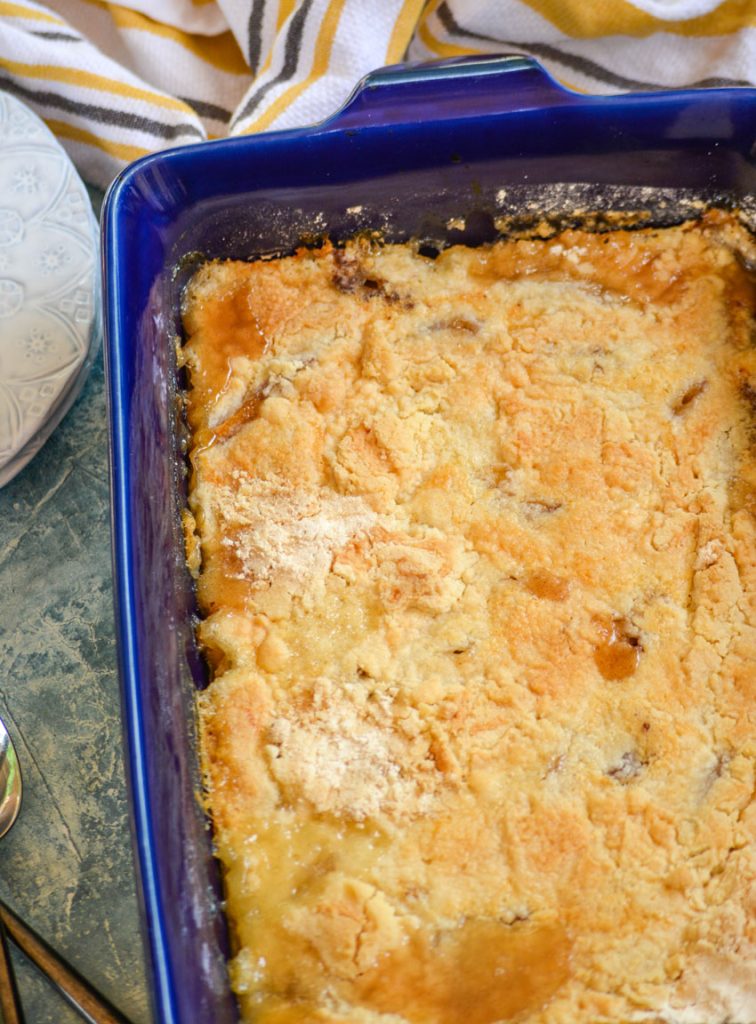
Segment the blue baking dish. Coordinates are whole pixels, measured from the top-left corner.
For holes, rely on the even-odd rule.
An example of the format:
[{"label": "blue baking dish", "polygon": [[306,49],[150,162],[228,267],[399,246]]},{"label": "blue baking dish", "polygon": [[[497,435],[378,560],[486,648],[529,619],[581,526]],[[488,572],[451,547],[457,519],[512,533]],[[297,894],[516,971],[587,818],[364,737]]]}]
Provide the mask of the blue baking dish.
[{"label": "blue baking dish", "polygon": [[531,59],[507,55],[384,69],[365,78],[343,109],[319,126],[176,149],[140,160],[125,170],[109,190],[103,213],[105,324],[111,448],[112,529],[117,630],[133,830],[156,1018],[162,1024],[230,1024],[238,1019],[224,970],[227,944],[208,825],[199,803],[193,696],[206,679],[193,639],[194,598],[184,559],[179,517],[185,472],[175,353],[181,286],[201,258],[253,258],[328,236],[337,239],[369,227],[394,240],[418,238],[432,248],[456,241],[475,243],[542,215],[563,223],[589,210],[644,210],[654,224],[682,220],[701,200],[735,206],[753,223],[756,185],[756,89],[712,89],[597,97],[565,91]]}]

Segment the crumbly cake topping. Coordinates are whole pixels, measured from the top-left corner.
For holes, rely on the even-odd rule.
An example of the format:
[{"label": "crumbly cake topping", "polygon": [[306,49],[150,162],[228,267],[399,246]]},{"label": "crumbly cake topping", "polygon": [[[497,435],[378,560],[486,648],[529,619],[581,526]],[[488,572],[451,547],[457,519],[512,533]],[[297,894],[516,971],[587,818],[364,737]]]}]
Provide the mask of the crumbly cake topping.
[{"label": "crumbly cake topping", "polygon": [[555,238],[451,248],[432,261],[408,246],[329,246],[272,262],[208,264],[186,292],[184,357],[192,380],[186,408],[194,440],[187,533],[203,617],[198,633],[214,674],[200,701],[203,763],[237,951],[230,969],[245,1019],[261,1024],[497,1024],[567,1024],[600,1020],[756,1024],[756,777],[754,588],[756,563],[754,244],[734,217],[715,212],[676,228],[593,234],[570,230]]},{"label": "crumbly cake topping", "polygon": [[384,813],[399,819],[407,815],[427,812],[431,806],[430,791],[436,771],[426,743],[423,739],[393,728],[389,699],[368,700],[364,687],[356,687],[363,692],[353,702],[325,698],[321,688],[308,708],[297,707],[291,717],[275,717],[269,727],[267,737],[271,772],[292,804],[302,799],[318,812],[359,821]]},{"label": "crumbly cake topping", "polygon": [[296,490],[269,481],[259,480],[235,470],[230,486],[216,488],[213,497],[215,510],[221,520],[222,544],[239,562],[235,578],[257,581],[286,580],[293,588],[304,588],[327,575],[333,557],[355,534],[368,529],[376,522],[376,516],[368,506],[358,498]]}]

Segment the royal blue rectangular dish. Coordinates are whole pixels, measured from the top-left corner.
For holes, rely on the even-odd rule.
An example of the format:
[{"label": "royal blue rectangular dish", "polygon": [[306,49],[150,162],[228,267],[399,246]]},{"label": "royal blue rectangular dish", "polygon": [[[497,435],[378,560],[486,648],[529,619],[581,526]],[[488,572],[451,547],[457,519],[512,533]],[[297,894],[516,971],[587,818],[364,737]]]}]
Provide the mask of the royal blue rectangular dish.
[{"label": "royal blue rectangular dish", "polygon": [[175,353],[181,286],[202,258],[248,258],[291,249],[327,234],[337,240],[363,229],[379,230],[390,240],[417,238],[434,248],[456,241],[475,244],[542,215],[564,224],[586,211],[642,210],[657,224],[678,222],[704,201],[738,207],[753,224],[756,186],[756,89],[717,89],[596,97],[565,91],[531,59],[507,56],[391,68],[369,75],[335,117],[315,127],[175,149],[140,160],[121,174],[109,191],[102,216],[106,344],[111,450],[112,527],[117,631],[133,831],[156,1019],[161,1024],[231,1024],[238,1019],[225,972],[226,938],[208,825],[200,807],[193,697],[206,678],[192,638],[195,607],[179,522],[185,472]]}]

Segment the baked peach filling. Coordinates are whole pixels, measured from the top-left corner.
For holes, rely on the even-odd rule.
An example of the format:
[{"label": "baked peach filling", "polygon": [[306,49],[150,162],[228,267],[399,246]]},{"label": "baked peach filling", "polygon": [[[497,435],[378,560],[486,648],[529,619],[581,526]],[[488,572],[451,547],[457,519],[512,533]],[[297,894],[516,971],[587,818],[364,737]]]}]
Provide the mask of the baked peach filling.
[{"label": "baked peach filling", "polygon": [[411,245],[331,244],[274,261],[209,263],[193,279],[185,296],[183,358],[191,378],[185,406],[193,438],[187,538],[202,617],[198,633],[213,679],[199,700],[203,767],[235,950],[230,972],[245,1020],[259,1024],[497,1024],[572,1024],[579,1021],[756,1021],[754,618],[756,473],[753,458],[756,364],[752,238],[734,215],[714,211],[679,227],[560,235],[444,251],[431,260]]}]

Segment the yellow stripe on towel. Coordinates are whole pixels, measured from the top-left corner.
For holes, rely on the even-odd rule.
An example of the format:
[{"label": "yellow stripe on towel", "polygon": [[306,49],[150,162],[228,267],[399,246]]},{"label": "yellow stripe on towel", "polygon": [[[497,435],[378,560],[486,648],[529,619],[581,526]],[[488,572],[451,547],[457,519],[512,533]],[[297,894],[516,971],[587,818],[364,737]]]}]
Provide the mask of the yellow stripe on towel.
[{"label": "yellow stripe on towel", "polygon": [[331,0],[322,21],[316,41],[313,62],[310,72],[304,80],[290,87],[276,99],[260,117],[242,132],[246,134],[263,130],[269,125],[311,85],[326,73],[338,25],[345,0]]},{"label": "yellow stripe on towel", "polygon": [[249,75],[249,68],[232,32],[228,31],[216,36],[198,36],[159,22],[141,13],[110,3],[102,3],[103,7],[108,10],[115,24],[120,28],[146,32],[159,37],[171,40],[212,66],[229,74]]},{"label": "yellow stripe on towel", "polygon": [[14,17],[45,22],[58,25],[62,25],[66,24],[63,20],[58,18],[47,12],[32,8],[27,7],[23,4],[11,2],[3,2],[0,2],[0,15],[8,17]]},{"label": "yellow stripe on towel", "polygon": [[84,129],[59,120],[45,118],[45,123],[56,136],[92,146],[120,160],[128,162],[149,154],[151,150],[106,139],[96,135]]},{"label": "yellow stripe on towel", "polygon": [[388,45],[385,58],[385,64],[392,64],[400,62],[403,58],[419,20],[425,5],[425,0],[404,0],[401,8],[397,15]]},{"label": "yellow stripe on towel", "polygon": [[641,10],[627,0],[601,0],[597,2],[582,0],[523,0],[524,4],[555,26],[568,37],[586,39],[615,35],[643,37],[662,32],[686,36],[716,36],[730,34],[744,28],[756,26],[756,4],[751,0],[724,0],[712,12],[696,17],[677,21],[661,19]]},{"label": "yellow stripe on towel", "polygon": [[168,109],[177,110],[194,116],[194,112],[190,106],[178,99],[138,87],[84,70],[54,65],[34,65],[10,60],[0,57],[0,66],[20,77],[33,78],[81,86],[133,99],[141,100]]}]

